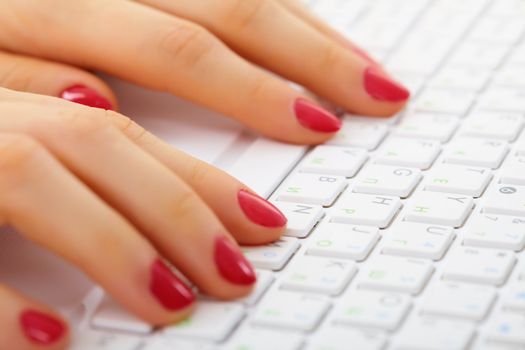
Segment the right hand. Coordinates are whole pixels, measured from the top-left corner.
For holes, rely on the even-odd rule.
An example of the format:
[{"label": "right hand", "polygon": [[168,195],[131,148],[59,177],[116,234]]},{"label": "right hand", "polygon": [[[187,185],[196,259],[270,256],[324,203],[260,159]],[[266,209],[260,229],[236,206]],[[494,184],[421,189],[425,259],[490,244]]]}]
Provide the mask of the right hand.
[{"label": "right hand", "polygon": [[[170,270],[164,261],[171,263],[204,293],[224,300],[247,295],[254,285],[255,275],[250,263],[244,258],[237,244],[263,244],[276,240],[284,231],[287,219],[272,205],[223,172],[172,148],[125,117],[115,112],[83,106],[55,98],[0,89],[0,223],[13,226],[26,237],[79,267],[128,310],[151,324],[163,325],[178,321],[188,316],[195,302],[194,292]],[[64,349],[68,341],[66,322],[49,308],[0,283],[0,350]]]}]

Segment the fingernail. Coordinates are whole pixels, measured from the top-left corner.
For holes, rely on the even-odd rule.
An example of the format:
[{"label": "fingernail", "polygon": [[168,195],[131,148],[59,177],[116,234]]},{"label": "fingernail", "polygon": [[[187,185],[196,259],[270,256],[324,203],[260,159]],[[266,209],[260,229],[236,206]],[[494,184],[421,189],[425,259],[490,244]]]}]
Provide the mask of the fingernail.
[{"label": "fingernail", "polygon": [[50,345],[58,341],[65,334],[65,325],[60,321],[49,315],[33,310],[27,310],[22,313],[20,317],[20,323],[25,334],[30,341],[39,345]]},{"label": "fingernail", "polygon": [[277,207],[261,197],[246,190],[240,190],[238,193],[238,201],[241,208],[247,217],[253,222],[259,225],[272,228],[285,226],[287,222],[286,218]]},{"label": "fingernail", "polygon": [[221,275],[226,279],[232,283],[242,285],[250,285],[256,282],[256,275],[251,265],[247,260],[239,249],[225,236],[218,236],[215,241],[215,262]]},{"label": "fingernail", "polygon": [[85,86],[81,85],[75,85],[64,90],[60,95],[60,97],[66,100],[73,102],[91,107],[94,107],[107,110],[113,110],[113,107],[110,101],[104,97],[94,90]]},{"label": "fingernail", "polygon": [[153,264],[151,270],[151,274],[150,289],[152,293],[156,298],[166,309],[173,310],[183,309],[191,304],[195,301],[195,297],[191,289],[184,284],[168,267],[166,264],[159,259],[157,259]]},{"label": "fingernail", "polygon": [[320,132],[337,132],[341,127],[341,121],[334,115],[324,109],[305,99],[299,98],[294,102],[294,111],[297,119],[302,125],[312,130]]},{"label": "fingernail", "polygon": [[407,100],[410,95],[409,91],[405,87],[385,76],[377,67],[371,66],[365,70],[364,77],[364,83],[367,93],[375,99],[383,101],[396,102]]}]

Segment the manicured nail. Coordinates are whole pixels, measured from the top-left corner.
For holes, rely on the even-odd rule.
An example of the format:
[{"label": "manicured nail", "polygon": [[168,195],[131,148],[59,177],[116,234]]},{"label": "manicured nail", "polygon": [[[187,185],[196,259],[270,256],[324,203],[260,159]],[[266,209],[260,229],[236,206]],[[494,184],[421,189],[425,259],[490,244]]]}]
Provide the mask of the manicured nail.
[{"label": "manicured nail", "polygon": [[171,310],[178,310],[187,307],[195,301],[195,297],[191,289],[184,284],[168,267],[166,264],[159,259],[157,259],[153,264],[151,268],[151,274],[150,289],[152,293],[165,308]]},{"label": "manicured nail", "polygon": [[39,345],[48,346],[58,341],[64,335],[66,328],[62,322],[49,315],[33,310],[27,310],[22,313],[20,317],[20,323],[25,334],[31,342]]},{"label": "manicured nail", "polygon": [[246,259],[240,250],[225,236],[218,236],[215,241],[215,262],[221,275],[226,279],[232,283],[242,285],[250,285],[256,282],[256,275],[250,263]]},{"label": "manicured nail", "polygon": [[365,88],[368,94],[377,100],[393,102],[400,102],[408,99],[410,95],[409,91],[403,86],[387,77],[377,67],[371,66],[365,70],[364,77],[364,82]]},{"label": "manicured nail", "polygon": [[315,131],[322,132],[337,132],[341,127],[341,121],[334,115],[324,109],[305,99],[299,98],[294,102],[294,109],[296,117],[301,124],[306,127]]},{"label": "manicured nail", "polygon": [[75,85],[64,90],[60,95],[60,97],[66,100],[73,102],[91,107],[94,107],[109,110],[113,110],[113,107],[109,100],[104,97],[94,90],[85,86],[81,85]]},{"label": "manicured nail", "polygon": [[245,190],[240,190],[238,193],[238,201],[241,208],[247,217],[253,222],[262,226],[271,228],[282,227],[286,225],[287,221],[286,217],[282,214],[280,210],[268,201],[257,195]]}]

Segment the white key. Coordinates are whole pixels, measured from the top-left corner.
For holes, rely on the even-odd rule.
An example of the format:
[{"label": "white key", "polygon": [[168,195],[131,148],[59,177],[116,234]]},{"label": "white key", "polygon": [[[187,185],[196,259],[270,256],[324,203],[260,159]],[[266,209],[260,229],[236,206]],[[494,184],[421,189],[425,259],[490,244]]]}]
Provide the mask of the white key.
[{"label": "white key", "polygon": [[490,71],[486,69],[477,67],[446,67],[435,75],[429,83],[430,88],[456,89],[463,90],[480,91],[487,83],[490,76]]},{"label": "white key", "polygon": [[310,233],[313,228],[321,219],[325,215],[322,206],[314,205],[272,201],[273,204],[277,206],[286,217],[288,221],[285,233],[285,236],[304,238]]},{"label": "white key", "polygon": [[287,269],[284,276],[281,281],[281,288],[287,290],[306,292],[319,293],[331,295],[336,295],[340,294],[350,281],[357,271],[355,263],[348,261],[322,257],[305,256],[295,259]]},{"label": "white key", "polygon": [[[510,64],[515,65],[525,65],[525,45],[521,44],[523,45],[517,47],[512,53],[509,58],[507,62]],[[522,0],[517,0],[520,1]]]},{"label": "white key", "polygon": [[413,113],[403,118],[398,126],[393,130],[394,134],[398,136],[419,139],[427,139],[439,141],[443,143],[448,141],[456,129],[458,124],[458,117],[440,114],[422,113]]},{"label": "white key", "polygon": [[488,70],[492,70],[499,66],[505,57],[510,47],[507,45],[498,44],[488,45],[479,42],[465,41],[454,50],[448,63],[449,66],[459,67],[478,68],[483,68]]},{"label": "white key", "polygon": [[274,281],[275,278],[271,272],[262,270],[256,271],[257,281],[255,286],[251,294],[245,297],[237,300],[244,304],[250,306],[254,305],[260,300],[263,295],[269,288]]},{"label": "white key", "polygon": [[518,275],[518,279],[521,281],[525,281],[525,266],[522,266],[519,274]]},{"label": "white key", "polygon": [[359,261],[364,260],[369,254],[380,238],[379,231],[376,227],[360,226],[328,222],[325,222],[319,226],[310,240],[306,253],[313,255],[349,259],[353,259]]},{"label": "white key", "polygon": [[404,292],[414,294],[418,294],[425,286],[433,271],[432,264],[428,261],[410,258],[406,258],[385,256],[378,256],[367,265],[364,266],[358,277],[358,287],[360,288]]},{"label": "white key", "polygon": [[525,312],[525,283],[516,283],[507,290],[502,299],[502,303],[504,308],[511,311],[520,312]]},{"label": "white key", "polygon": [[296,238],[288,237],[282,237],[277,241],[264,246],[243,246],[241,249],[247,258],[256,268],[276,270],[282,269],[291,257],[300,246],[300,244]]},{"label": "white key", "polygon": [[133,350],[142,349],[146,346],[146,341],[144,337],[130,335],[111,333],[103,333],[95,331],[82,330],[81,332],[77,332],[71,339],[71,343],[68,349],[73,350],[91,350],[95,349],[100,350]]},{"label": "white key", "polygon": [[387,227],[401,207],[401,202],[398,197],[394,197],[353,193],[350,192],[343,195],[339,200],[332,213],[331,222],[345,223],[358,225],[373,226],[383,228]]},{"label": "white key", "polygon": [[243,317],[245,312],[243,308],[240,304],[229,302],[203,301],[196,302],[196,307],[192,314],[186,319],[175,325],[169,326],[163,329],[163,334],[171,336],[190,337],[215,341],[220,341],[226,338]]},{"label": "white key", "polygon": [[463,236],[463,244],[467,246],[471,246],[519,251],[525,247],[525,218],[491,214],[479,213],[472,219]]},{"label": "white key", "polygon": [[411,257],[424,258],[438,260],[442,258],[450,246],[455,236],[452,228],[444,226],[439,226],[403,221],[395,224],[383,234],[382,254],[397,255]]},{"label": "white key", "polygon": [[393,138],[389,138],[378,151],[374,160],[376,163],[389,165],[427,169],[434,161],[440,152],[441,148],[440,143],[436,141],[427,140],[427,141],[413,139]]},{"label": "white key", "polygon": [[492,341],[508,344],[517,345],[522,349],[525,345],[525,332],[523,331],[525,328],[525,313],[501,313],[494,318],[490,324],[489,331],[487,338]]},{"label": "white key", "polygon": [[518,40],[525,29],[525,24],[520,17],[514,19],[502,17],[485,17],[478,21],[474,28],[470,33],[468,39],[473,41],[482,42],[486,44],[513,44],[518,41]]},{"label": "white key", "polygon": [[470,322],[466,322],[436,319],[432,318],[413,318],[410,322],[406,324],[398,335],[392,349],[399,350],[466,350],[471,342],[474,335],[474,327]]},{"label": "white key", "polygon": [[410,307],[410,298],[403,295],[392,293],[385,293],[366,291],[353,291],[347,295],[334,309],[334,322],[338,324],[347,324],[352,326],[369,327],[378,328],[391,331],[396,329],[406,315]]},{"label": "white key", "polygon": [[444,160],[446,163],[467,165],[468,166],[482,167],[494,169],[498,168],[504,159],[508,152],[508,146],[506,142],[495,140],[471,138],[459,138],[450,143],[444,153]]},{"label": "white key", "polygon": [[409,90],[412,96],[419,94],[425,83],[425,79],[423,75],[415,74],[408,72],[390,72],[390,73]]},{"label": "white key", "polygon": [[257,328],[245,327],[236,333],[220,350],[266,350],[270,349],[289,350],[297,350],[300,348],[303,341],[301,336],[297,334],[289,332],[284,332]]},{"label": "white key", "polygon": [[256,310],[251,321],[256,325],[304,331],[310,331],[317,327],[321,320],[327,312],[330,305],[328,298],[320,296],[307,295],[303,295],[296,293],[280,291],[269,294],[265,297]]},{"label": "white key", "polygon": [[495,285],[502,285],[506,280],[511,272],[516,260],[514,254],[506,251],[462,247],[455,251],[452,255],[448,257],[443,274],[444,279],[449,280]]},{"label": "white key", "polygon": [[466,118],[460,130],[460,134],[467,136],[503,140],[511,142],[515,140],[523,126],[523,118],[519,113],[502,112],[476,111]]},{"label": "white key", "polygon": [[510,87],[521,88],[521,89],[525,88],[525,66],[513,65],[509,65],[498,71],[496,75],[493,80],[493,85],[495,86]]},{"label": "white key", "polygon": [[441,192],[447,193],[462,194],[474,197],[479,197],[485,190],[493,176],[489,169],[469,166],[449,164],[440,164],[433,167],[429,172],[425,178],[425,182],[424,189],[428,191]]},{"label": "white key", "polygon": [[503,164],[502,169],[500,173],[500,182],[507,184],[525,186],[525,156],[515,156],[507,158],[507,161]]},{"label": "white key", "polygon": [[422,178],[421,172],[419,169],[411,168],[407,168],[396,166],[390,166],[375,164],[371,164],[363,170],[354,182],[353,191],[358,193],[379,194],[394,196],[405,198],[411,193]]},{"label": "white key", "polygon": [[346,186],[346,182],[344,177],[328,175],[296,173],[287,178],[282,186],[277,190],[277,200],[298,203],[328,206],[332,204]]},{"label": "white key", "polygon": [[[159,335],[154,337],[149,341],[146,341],[145,347],[136,347],[129,350],[171,350],[175,349],[194,350],[218,350],[210,342],[202,339],[188,338],[168,336]],[[115,347],[117,348],[111,348],[111,350],[116,349],[120,350],[121,348]]]},{"label": "white key", "polygon": [[307,345],[306,350],[347,350],[350,343],[353,349],[366,350],[383,350],[386,344],[386,337],[380,333],[367,330],[361,330],[348,328],[344,327],[330,326],[330,328],[326,328],[316,333]]},{"label": "white key", "polygon": [[91,325],[96,328],[101,329],[125,332],[127,333],[146,334],[152,332],[153,326],[143,321],[123,308],[116,302],[108,296],[104,296],[104,297],[100,304],[91,321]]},{"label": "white key", "polygon": [[462,318],[480,321],[486,316],[495,300],[496,292],[494,288],[490,287],[449,282],[439,282],[428,288],[426,292],[421,308],[422,312],[430,315]]},{"label": "white key", "polygon": [[300,169],[301,172],[314,173],[328,175],[335,175],[349,177],[353,177],[362,166],[367,159],[367,152],[362,149],[346,147],[326,146],[322,145],[317,147],[305,157],[305,159],[301,162]]},{"label": "white key", "polygon": [[330,145],[349,146],[367,149],[368,150],[372,150],[376,148],[386,135],[388,129],[387,125],[377,122],[368,122],[351,120],[351,117],[345,117],[340,131],[331,139],[326,142]]},{"label": "white key", "polygon": [[468,196],[434,192],[422,191],[412,197],[404,211],[405,215],[405,220],[417,222],[455,227],[461,227],[472,210],[474,203],[472,197]]},{"label": "white key", "polygon": [[525,93],[523,89],[509,88],[499,88],[495,87],[487,90],[478,100],[478,108],[486,110],[497,111],[512,112],[525,113]]},{"label": "white key", "polygon": [[484,201],[482,207],[484,213],[509,215],[514,216],[525,216],[525,186],[510,185],[502,184],[496,184],[490,187],[484,197]]},{"label": "white key", "polygon": [[414,104],[414,109],[419,112],[430,112],[450,114],[461,116],[466,114],[473,102],[474,98],[474,94],[471,92],[456,90],[434,89],[426,89],[417,99]]}]

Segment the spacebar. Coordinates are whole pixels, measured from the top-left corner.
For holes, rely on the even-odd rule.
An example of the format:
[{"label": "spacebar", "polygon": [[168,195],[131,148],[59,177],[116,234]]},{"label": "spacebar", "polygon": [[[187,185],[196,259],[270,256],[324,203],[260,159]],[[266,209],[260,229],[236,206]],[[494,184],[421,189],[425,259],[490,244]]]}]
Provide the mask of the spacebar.
[{"label": "spacebar", "polygon": [[238,159],[228,171],[232,175],[251,188],[260,195],[266,198],[271,194],[301,158],[308,148],[304,146],[286,144],[262,138],[254,141],[242,155]]}]

